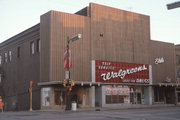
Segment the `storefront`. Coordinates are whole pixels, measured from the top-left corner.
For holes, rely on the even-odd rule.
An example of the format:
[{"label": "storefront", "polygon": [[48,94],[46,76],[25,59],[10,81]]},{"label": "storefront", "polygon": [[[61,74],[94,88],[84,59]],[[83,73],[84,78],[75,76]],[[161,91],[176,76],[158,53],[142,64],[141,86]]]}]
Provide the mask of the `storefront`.
[{"label": "storefront", "polygon": [[150,65],[142,64],[123,63],[119,62],[103,61],[93,61],[92,63],[93,73],[92,75],[94,79],[92,80],[102,85],[100,87],[96,87],[96,92],[95,90],[96,96],[95,95],[96,102],[96,106],[100,106],[102,107],[116,105],[121,105],[142,104],[152,104],[152,85],[151,87],[152,81],[152,69]]},{"label": "storefront", "polygon": [[177,102],[178,105],[180,105],[180,87],[177,87],[176,90]]},{"label": "storefront", "polygon": [[175,92],[176,86],[172,84],[173,85],[168,85],[166,82],[164,85],[158,86],[157,85],[153,87],[154,93],[153,91],[154,95],[154,104],[174,104],[176,103],[175,98],[176,98],[175,96]]},{"label": "storefront", "polygon": [[[59,84],[56,84],[56,85],[45,87],[44,86],[41,90],[41,109],[51,109],[49,108],[65,109],[65,108],[67,104],[67,88],[65,88]],[[90,86],[89,84],[81,85],[83,84],[78,84],[76,83],[75,87],[74,85],[71,92],[70,93],[70,101],[72,102],[76,102],[78,108],[82,108],[91,107],[92,105],[92,99],[91,99],[94,93],[94,91],[92,91],[94,87],[95,86]]]}]

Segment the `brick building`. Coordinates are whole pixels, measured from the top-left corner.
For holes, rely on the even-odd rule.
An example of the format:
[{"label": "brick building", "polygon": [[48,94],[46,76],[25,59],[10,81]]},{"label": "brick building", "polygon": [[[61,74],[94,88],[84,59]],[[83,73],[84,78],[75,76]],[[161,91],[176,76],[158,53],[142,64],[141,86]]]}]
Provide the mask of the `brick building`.
[{"label": "brick building", "polygon": [[65,77],[65,71],[63,67],[64,53],[66,49],[67,39],[77,34],[82,34],[82,38],[70,44],[72,65],[72,69],[70,69],[71,77],[75,82],[71,94],[72,100],[77,102],[78,107],[98,107],[130,105],[153,104],[172,104],[176,103],[177,97],[176,91],[179,84],[179,79],[176,79],[176,72],[175,45],[172,43],[168,43],[151,40],[150,35],[150,18],[149,16],[91,3],[88,6],[74,14],[54,11],[50,11],[40,16],[40,23],[5,41],[0,44],[0,73],[1,77],[0,82],[0,93],[4,98],[6,110],[29,110],[29,97],[28,90],[30,81],[34,81],[33,90],[33,109],[65,108],[64,107],[67,101],[66,90],[63,86],[63,81]]}]

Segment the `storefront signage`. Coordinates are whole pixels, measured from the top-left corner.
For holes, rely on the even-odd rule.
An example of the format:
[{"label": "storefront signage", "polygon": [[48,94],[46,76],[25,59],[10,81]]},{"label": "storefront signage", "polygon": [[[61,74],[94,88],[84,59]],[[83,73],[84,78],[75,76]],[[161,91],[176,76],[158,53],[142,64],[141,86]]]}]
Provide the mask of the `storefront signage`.
[{"label": "storefront signage", "polygon": [[117,72],[112,72],[114,71],[106,73],[102,73],[101,76],[102,76],[104,81],[109,80],[112,78],[116,78],[120,77],[122,80],[126,75],[131,74],[142,71],[147,70],[146,66],[144,65],[140,66],[134,68],[126,69],[125,70],[121,69]]},{"label": "storefront signage", "polygon": [[[137,84],[149,84],[151,83],[150,78],[151,78],[149,72],[150,72],[149,65],[143,64],[139,64],[123,63],[119,62],[103,61],[95,61],[94,66],[95,64],[95,70],[92,71],[95,72],[94,79],[95,82],[108,83],[120,83]],[[92,77],[93,79],[93,76]]]},{"label": "storefront signage", "polygon": [[162,57],[160,58],[156,58],[155,60],[155,64],[160,64],[164,63],[164,58]]},{"label": "storefront signage", "polygon": [[130,88],[126,87],[121,87],[113,88],[107,87],[106,90],[106,95],[129,95],[130,93]]}]

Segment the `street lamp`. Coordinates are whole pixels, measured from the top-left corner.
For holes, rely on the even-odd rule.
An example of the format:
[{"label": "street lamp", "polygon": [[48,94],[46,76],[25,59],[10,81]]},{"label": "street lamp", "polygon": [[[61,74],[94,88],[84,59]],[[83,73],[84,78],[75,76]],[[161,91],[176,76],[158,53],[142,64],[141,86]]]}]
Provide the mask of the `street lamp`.
[{"label": "street lamp", "polygon": [[180,7],[180,1],[178,1],[173,3],[167,4],[167,8],[168,10],[173,9]]},{"label": "street lamp", "polygon": [[64,68],[66,69],[65,74],[65,78],[64,83],[65,81],[64,87],[67,87],[67,97],[66,110],[70,110],[71,108],[70,93],[72,85],[71,81],[72,82],[74,81],[70,80],[70,68],[72,68],[72,65],[70,59],[70,43],[71,43],[81,38],[81,34],[78,34],[70,38],[68,36],[67,42],[67,46],[66,50],[64,54]]}]

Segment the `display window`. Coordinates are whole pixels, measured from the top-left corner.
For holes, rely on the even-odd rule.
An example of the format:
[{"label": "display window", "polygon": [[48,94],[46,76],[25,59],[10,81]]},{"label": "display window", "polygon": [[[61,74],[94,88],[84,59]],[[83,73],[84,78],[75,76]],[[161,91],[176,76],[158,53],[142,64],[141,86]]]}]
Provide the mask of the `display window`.
[{"label": "display window", "polygon": [[106,104],[118,104],[123,103],[127,104],[130,103],[130,88],[127,86],[123,86],[119,87],[106,87],[106,94],[105,92],[106,96]]},{"label": "display window", "polygon": [[42,99],[41,97],[42,101],[42,106],[50,106],[50,102],[51,100],[50,96],[51,88],[42,88],[41,93],[41,95]]}]

